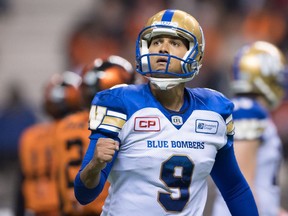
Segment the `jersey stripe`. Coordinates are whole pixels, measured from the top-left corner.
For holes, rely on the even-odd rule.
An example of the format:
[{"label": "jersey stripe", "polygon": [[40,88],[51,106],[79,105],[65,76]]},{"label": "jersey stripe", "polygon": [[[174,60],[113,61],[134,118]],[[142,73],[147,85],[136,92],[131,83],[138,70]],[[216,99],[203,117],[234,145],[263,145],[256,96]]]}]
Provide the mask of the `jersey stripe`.
[{"label": "jersey stripe", "polygon": [[99,128],[104,129],[110,131],[119,133],[121,129],[113,126],[105,125],[100,125]]},{"label": "jersey stripe", "polygon": [[122,113],[109,110],[108,111],[106,107],[92,105],[89,116],[89,128],[94,130],[98,128],[101,128],[116,132],[119,132],[120,130],[126,122],[128,116]]},{"label": "jersey stripe", "polygon": [[122,128],[126,121],[122,119],[116,117],[106,116],[103,121],[102,123],[106,125],[108,125],[113,126],[118,128]]},{"label": "jersey stripe", "polygon": [[228,135],[233,135],[234,133],[235,128],[232,116],[231,114],[226,120],[226,124],[227,132]]},{"label": "jersey stripe", "polygon": [[122,113],[117,112],[109,110],[108,109],[107,115],[116,117],[121,118],[124,120],[127,120],[127,115],[126,115]]}]

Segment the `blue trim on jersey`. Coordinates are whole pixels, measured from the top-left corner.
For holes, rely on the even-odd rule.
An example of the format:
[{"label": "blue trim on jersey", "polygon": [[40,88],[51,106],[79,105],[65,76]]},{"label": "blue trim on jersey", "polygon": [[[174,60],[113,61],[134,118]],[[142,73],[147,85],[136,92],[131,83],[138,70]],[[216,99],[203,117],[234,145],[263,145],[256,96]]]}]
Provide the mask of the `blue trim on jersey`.
[{"label": "blue trim on jersey", "polygon": [[[204,110],[213,111],[221,115],[224,120],[230,116],[232,112],[234,107],[233,103],[229,100],[222,94],[216,91],[207,89],[199,88],[185,88],[184,104],[179,112],[170,111],[163,107],[161,104],[153,95],[150,88],[149,83],[139,85],[131,85],[103,91],[98,93],[95,97],[92,102],[93,105],[97,105],[107,107],[111,110],[122,113],[127,115],[127,121],[135,112],[144,108],[155,108],[160,110],[172,124],[171,117],[175,115],[181,116],[183,120],[183,124],[187,120],[193,111],[194,110]],[[178,129],[181,128],[181,124],[180,126],[174,126]]]},{"label": "blue trim on jersey", "polygon": [[[221,193],[230,211],[233,216],[243,216],[241,215],[257,216],[259,215],[253,195],[251,190],[248,184],[240,170],[235,157],[233,145],[228,148],[219,150],[217,154],[215,159],[215,163],[211,172],[211,176],[216,185]],[[238,204],[241,203],[241,205]]]},{"label": "blue trim on jersey", "polygon": [[75,179],[74,184],[74,194],[79,203],[83,205],[89,204],[91,202],[102,192],[104,186],[105,185],[101,183],[106,181],[103,175],[101,175],[100,180],[100,182],[98,186],[92,189],[90,189],[86,188],[80,178],[80,172],[78,172]]},{"label": "blue trim on jersey", "polygon": [[92,159],[93,158],[96,145],[99,138],[108,138],[102,134],[101,134],[93,132],[90,136],[90,142],[82,163],[81,167],[75,178],[74,185],[74,193],[77,200],[82,204],[87,204],[93,201],[102,191],[104,187],[106,181],[114,163],[115,159],[117,158],[118,152],[115,153],[111,162],[107,163],[106,167],[102,170],[101,169],[101,174],[99,184],[94,188],[90,189],[85,187],[85,186],[82,181],[81,182],[80,175],[81,171],[85,168]]},{"label": "blue trim on jersey", "polygon": [[226,145],[225,145],[218,151],[224,151],[226,149],[231,147],[234,143],[234,136],[232,135],[227,135],[227,141]]},{"label": "blue trim on jersey", "polygon": [[165,13],[164,13],[161,21],[164,21],[171,22],[172,19],[174,14],[175,10],[166,10]]},{"label": "blue trim on jersey", "polygon": [[243,119],[265,119],[269,117],[269,113],[257,100],[245,97],[240,96],[232,99],[232,101],[235,105],[234,113],[233,114],[233,118],[234,120]]},{"label": "blue trim on jersey", "polygon": [[204,110],[213,111],[221,115],[225,121],[229,116],[230,116],[233,111],[234,105],[230,100],[221,93],[217,91],[209,89],[203,88],[195,88],[193,89],[188,89],[191,95],[194,105],[194,109],[197,110]]},{"label": "blue trim on jersey", "polygon": [[184,103],[181,108],[179,112],[175,111],[169,110],[162,106],[162,105],[153,95],[150,88],[149,89],[149,85],[146,85],[147,89],[151,94],[151,98],[156,106],[154,107],[159,109],[171,123],[173,126],[179,130],[182,126],[182,125],[174,125],[172,122],[172,117],[175,116],[181,116],[183,120],[183,124],[184,126],[185,121],[189,118],[194,109],[194,105],[192,104],[191,103],[191,99],[188,91],[185,88],[184,97]]}]

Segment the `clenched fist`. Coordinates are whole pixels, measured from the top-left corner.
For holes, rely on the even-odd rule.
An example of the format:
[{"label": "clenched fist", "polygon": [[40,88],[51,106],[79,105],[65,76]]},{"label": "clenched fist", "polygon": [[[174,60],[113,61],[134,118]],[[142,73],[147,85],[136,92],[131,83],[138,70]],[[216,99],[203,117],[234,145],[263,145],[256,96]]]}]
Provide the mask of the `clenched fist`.
[{"label": "clenched fist", "polygon": [[110,138],[99,138],[96,144],[96,149],[95,147],[94,155],[92,159],[82,171],[80,174],[80,177],[82,181],[87,188],[93,188],[97,186],[99,182],[101,170],[105,168],[106,164],[111,161],[115,153],[115,152],[119,150],[119,142],[114,140]]},{"label": "clenched fist", "polygon": [[106,165],[106,163],[111,161],[115,153],[115,152],[119,150],[119,142],[114,140],[110,138],[99,138],[97,142],[94,154],[94,159],[93,157],[94,163],[94,165],[98,167],[97,168],[103,169]]}]

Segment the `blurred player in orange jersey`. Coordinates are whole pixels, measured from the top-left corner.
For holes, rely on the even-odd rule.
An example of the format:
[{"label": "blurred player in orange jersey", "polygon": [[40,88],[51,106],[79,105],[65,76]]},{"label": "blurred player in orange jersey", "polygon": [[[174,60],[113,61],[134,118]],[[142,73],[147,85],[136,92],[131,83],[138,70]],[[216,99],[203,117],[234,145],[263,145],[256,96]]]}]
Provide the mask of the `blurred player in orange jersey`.
[{"label": "blurred player in orange jersey", "polygon": [[54,74],[45,87],[44,105],[43,107],[48,115],[53,118],[51,121],[43,123],[38,123],[32,126],[23,132],[20,142],[19,151],[20,164],[23,177],[21,184],[23,204],[23,209],[22,214],[26,215],[45,216],[56,216],[60,215],[60,203],[56,180],[57,168],[57,155],[55,155],[55,146],[54,137],[57,125],[60,119],[70,113],[80,109],[80,100],[79,87],[81,83],[81,77],[75,73],[69,71],[59,74]]},{"label": "blurred player in orange jersey", "polygon": [[93,202],[85,206],[79,204],[74,195],[74,180],[82,162],[82,160],[89,144],[89,138],[90,132],[88,128],[89,110],[91,102],[95,94],[99,91],[110,88],[115,85],[132,83],[134,78],[134,73],[132,65],[127,60],[117,56],[111,56],[104,60],[99,58],[94,60],[92,64],[87,65],[82,72],[82,83],[80,89],[81,97],[83,100],[83,111],[70,115],[61,120],[57,128],[56,137],[56,142],[58,150],[59,164],[59,175],[60,193],[63,210],[63,215],[70,216],[75,216],[100,215],[106,197],[108,192],[109,183],[107,183],[101,195]]}]

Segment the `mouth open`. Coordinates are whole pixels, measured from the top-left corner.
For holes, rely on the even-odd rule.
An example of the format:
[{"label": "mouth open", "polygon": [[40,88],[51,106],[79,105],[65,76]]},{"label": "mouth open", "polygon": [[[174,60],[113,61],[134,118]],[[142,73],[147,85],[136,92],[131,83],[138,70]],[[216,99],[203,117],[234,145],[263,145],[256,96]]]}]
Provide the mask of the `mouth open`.
[{"label": "mouth open", "polygon": [[156,62],[159,63],[165,63],[165,65],[168,61],[168,59],[166,58],[159,58],[159,60],[158,58]]}]

